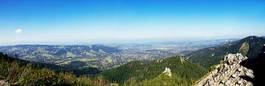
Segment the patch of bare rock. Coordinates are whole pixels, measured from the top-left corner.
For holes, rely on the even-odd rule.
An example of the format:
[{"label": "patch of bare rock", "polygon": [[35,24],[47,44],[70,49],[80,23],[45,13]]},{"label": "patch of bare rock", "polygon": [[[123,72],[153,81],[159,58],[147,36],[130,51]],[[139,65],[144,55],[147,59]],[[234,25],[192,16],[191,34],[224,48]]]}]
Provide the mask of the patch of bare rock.
[{"label": "patch of bare rock", "polygon": [[239,53],[235,54],[229,54],[225,56],[223,62],[216,66],[216,68],[212,71],[210,72],[195,84],[195,86],[253,86],[253,83],[244,79],[243,76],[248,76],[246,77],[254,78],[253,70],[249,69],[245,67],[240,64],[241,62],[248,59],[248,58]]}]

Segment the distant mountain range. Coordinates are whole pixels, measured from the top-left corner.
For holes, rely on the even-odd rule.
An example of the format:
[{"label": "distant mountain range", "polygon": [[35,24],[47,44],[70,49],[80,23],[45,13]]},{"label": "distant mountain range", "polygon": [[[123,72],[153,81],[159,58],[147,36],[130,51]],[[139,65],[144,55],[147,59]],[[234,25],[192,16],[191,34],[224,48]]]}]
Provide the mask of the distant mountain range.
[{"label": "distant mountain range", "polygon": [[[107,62],[110,62],[115,59],[112,59],[113,55],[111,54],[115,53],[120,52],[120,50],[114,47],[110,47],[102,45],[88,45],[90,46],[82,45],[69,45],[65,46],[61,45],[18,45],[16,46],[6,46],[0,47],[0,52],[3,52],[13,57],[16,57],[22,59],[31,61],[47,63],[60,65],[64,66],[65,65],[71,65],[73,64],[81,67],[87,67],[85,66],[94,67],[99,67],[97,66],[106,67],[110,66],[113,64],[108,64]],[[84,66],[79,66],[82,64]],[[86,63],[89,62],[89,64]],[[107,64],[102,64],[105,63]]]},{"label": "distant mountain range", "polygon": [[73,68],[82,69],[88,67],[93,67],[98,68],[103,70],[118,66],[126,63],[131,61],[140,60],[152,60],[169,57],[194,51],[203,48],[216,45],[218,44],[222,44],[228,41],[229,40],[225,39],[220,40],[213,40],[195,41],[173,42],[146,43],[144,44],[121,44],[101,45],[97,44],[91,45],[26,45],[4,46],[0,46],[0,52],[6,53],[10,56],[19,58],[25,60],[45,63],[54,64],[62,66],[72,66]]}]

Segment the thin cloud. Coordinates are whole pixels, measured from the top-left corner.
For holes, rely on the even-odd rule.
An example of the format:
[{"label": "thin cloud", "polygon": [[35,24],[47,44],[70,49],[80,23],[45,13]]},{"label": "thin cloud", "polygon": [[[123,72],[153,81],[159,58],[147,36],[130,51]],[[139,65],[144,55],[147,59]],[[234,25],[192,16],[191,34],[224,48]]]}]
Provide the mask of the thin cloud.
[{"label": "thin cloud", "polygon": [[20,29],[16,29],[15,32],[17,34],[23,33],[22,32],[23,30],[19,28]]}]

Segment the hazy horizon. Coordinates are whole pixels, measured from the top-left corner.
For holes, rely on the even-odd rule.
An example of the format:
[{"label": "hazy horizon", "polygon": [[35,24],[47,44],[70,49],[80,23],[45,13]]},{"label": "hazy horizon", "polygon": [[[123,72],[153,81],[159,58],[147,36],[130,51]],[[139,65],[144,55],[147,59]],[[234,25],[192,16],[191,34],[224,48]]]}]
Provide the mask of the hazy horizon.
[{"label": "hazy horizon", "polygon": [[172,40],[209,39],[232,38],[241,38],[254,35],[259,36],[264,36],[265,30],[265,1],[259,0],[241,0],[243,1],[235,0],[205,0],[201,1],[191,0],[184,1],[178,0],[143,0],[139,1],[135,0],[77,0],[73,1],[69,0],[9,0],[1,0],[0,3],[0,45],[17,44],[25,44],[30,43],[37,44],[48,43],[46,44],[59,43],[80,43],[115,42],[139,40]]}]

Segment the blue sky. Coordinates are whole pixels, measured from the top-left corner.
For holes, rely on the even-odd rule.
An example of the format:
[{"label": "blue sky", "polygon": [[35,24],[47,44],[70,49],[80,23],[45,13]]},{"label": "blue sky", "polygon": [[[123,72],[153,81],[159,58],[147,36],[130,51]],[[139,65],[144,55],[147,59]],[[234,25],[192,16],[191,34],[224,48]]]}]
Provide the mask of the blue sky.
[{"label": "blue sky", "polygon": [[178,39],[201,38],[216,38],[242,37],[252,35],[264,36],[265,30],[265,0],[0,0],[0,44],[21,43],[46,43],[57,42],[61,43],[68,42],[83,42],[106,41],[135,40],[162,39],[172,39],[176,40]]}]

